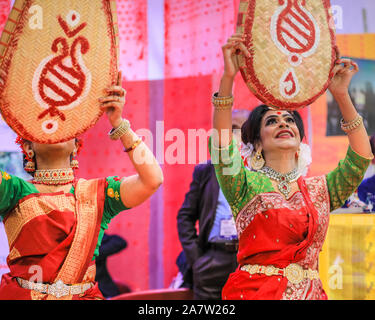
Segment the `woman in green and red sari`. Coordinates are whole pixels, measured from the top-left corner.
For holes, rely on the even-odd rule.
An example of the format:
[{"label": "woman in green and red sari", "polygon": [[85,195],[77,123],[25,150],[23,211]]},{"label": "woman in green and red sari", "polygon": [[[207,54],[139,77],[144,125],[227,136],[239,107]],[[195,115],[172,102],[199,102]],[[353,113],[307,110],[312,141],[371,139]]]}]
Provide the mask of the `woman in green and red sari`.
[{"label": "woman in green and red sari", "polygon": [[231,133],[231,107],[233,103],[232,90],[233,80],[239,69],[235,55],[237,50],[241,50],[245,55],[249,54],[240,35],[233,35],[223,47],[225,69],[219,91],[213,96],[214,110],[214,127],[218,135],[212,137],[210,145],[212,157],[219,183],[230,205],[235,218],[239,241],[238,259],[239,267],[229,278],[222,292],[223,299],[327,299],[318,274],[318,259],[327,231],[330,212],[341,206],[358,186],[373,156],[362,119],[355,110],[348,93],[348,88],[352,77],[358,70],[358,65],[347,59],[338,59],[334,71],[334,76],[329,89],[338,103],[343,117],[342,128],[348,135],[349,147],[345,159],[341,161],[336,169],[325,175],[308,178],[301,176],[298,164],[299,151],[304,134],[303,123],[297,112],[279,111],[272,110],[266,106],[260,106],[255,109],[242,127],[242,141],[253,146],[253,153],[250,161],[252,170],[246,169]]},{"label": "woman in green and red sari", "polygon": [[141,204],[155,192],[163,181],[163,175],[160,167],[150,150],[132,130],[128,121],[121,118],[125,99],[125,90],[119,85],[108,88],[108,95],[99,100],[113,128],[109,134],[111,139],[121,141],[138,174],[123,178],[112,177],[91,180],[75,179],[73,169],[77,165],[74,157],[80,145],[76,139],[53,145],[41,144],[19,139],[28,162],[25,168],[35,176],[30,182],[0,171],[0,214],[3,219],[10,250],[7,260],[10,272],[2,277],[0,288],[0,299],[104,299],[95,280],[95,261],[104,232],[112,218],[120,212]]}]

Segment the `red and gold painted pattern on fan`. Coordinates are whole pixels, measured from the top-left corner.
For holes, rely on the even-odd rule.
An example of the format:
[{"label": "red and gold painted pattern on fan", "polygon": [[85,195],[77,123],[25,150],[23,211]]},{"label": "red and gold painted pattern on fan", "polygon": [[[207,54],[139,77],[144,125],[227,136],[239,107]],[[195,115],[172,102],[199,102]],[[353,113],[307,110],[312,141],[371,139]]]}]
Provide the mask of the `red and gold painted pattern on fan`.
[{"label": "red and gold painted pattern on fan", "polygon": [[[80,104],[87,94],[91,86],[91,74],[84,64],[82,55],[88,52],[90,44],[86,37],[80,37],[75,38],[70,49],[67,39],[60,37],[56,38],[52,45],[52,51],[57,54],[61,46],[61,53],[57,56],[53,55],[42,61],[34,75],[33,82],[33,90],[35,98],[40,106],[44,107],[47,109],[39,115],[37,119],[42,119],[49,114],[51,117],[58,116],[62,121],[66,120],[65,113],[59,110],[72,108]],[[72,38],[85,28],[86,23],[79,24],[75,29],[74,26],[79,23],[80,17],[79,13],[71,10],[68,14],[66,21],[60,16],[57,18],[60,25],[67,37]],[[57,122],[47,121],[42,124],[44,131],[52,132],[57,129]],[[72,31],[70,27],[74,28]]]},{"label": "red and gold painted pattern on fan", "polygon": [[[105,88],[116,82],[118,66],[118,37],[115,0],[69,0],[57,3],[51,0],[17,0],[14,6],[6,27],[8,37],[3,41],[5,48],[0,67],[6,71],[5,85],[0,88],[2,95],[0,107],[5,120],[16,133],[26,139],[41,143],[56,143],[70,140],[92,127],[103,113],[99,107],[98,98],[102,96]],[[32,19],[38,19],[37,14],[41,14],[43,27],[39,28],[30,26]]]},{"label": "red and gold painted pattern on fan", "polygon": [[249,59],[239,54],[242,75],[249,89],[264,103],[275,108],[293,110],[309,105],[325,92],[329,84],[332,69],[336,60],[335,41],[335,34],[332,26],[333,20],[329,12],[330,6],[329,0],[310,1],[300,0],[242,0],[240,4],[237,32],[245,34],[245,44],[250,53]]}]

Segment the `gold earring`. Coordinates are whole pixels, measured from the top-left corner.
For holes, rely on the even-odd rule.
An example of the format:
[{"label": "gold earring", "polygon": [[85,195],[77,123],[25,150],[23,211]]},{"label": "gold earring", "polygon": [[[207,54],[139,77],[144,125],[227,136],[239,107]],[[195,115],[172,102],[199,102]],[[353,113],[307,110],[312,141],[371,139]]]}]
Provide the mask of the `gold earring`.
[{"label": "gold earring", "polygon": [[32,173],[30,172],[35,172],[36,167],[35,165],[35,161],[33,159],[35,155],[35,154],[32,149],[27,152],[26,159],[28,160],[25,166],[24,170],[27,172]]},{"label": "gold earring", "polygon": [[265,161],[262,154],[261,149],[257,150],[259,151],[256,151],[255,155],[252,156],[251,161],[251,167],[255,170],[260,170],[265,165]]},{"label": "gold earring", "polygon": [[70,164],[71,168],[75,169],[79,169],[79,163],[77,159],[76,160],[77,152],[75,151],[73,151],[71,163]]}]

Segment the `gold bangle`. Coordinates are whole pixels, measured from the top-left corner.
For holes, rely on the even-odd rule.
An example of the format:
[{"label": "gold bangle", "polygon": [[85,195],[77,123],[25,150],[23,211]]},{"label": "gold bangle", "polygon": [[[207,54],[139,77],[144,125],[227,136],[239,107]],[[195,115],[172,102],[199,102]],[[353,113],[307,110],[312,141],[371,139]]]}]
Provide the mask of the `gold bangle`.
[{"label": "gold bangle", "polygon": [[357,112],[357,116],[352,120],[348,122],[344,122],[346,121],[342,118],[341,117],[340,124],[343,126],[348,126],[353,124],[358,121],[358,120],[360,117],[360,116]]},{"label": "gold bangle", "polygon": [[234,101],[234,99],[232,95],[231,96],[221,97],[218,96],[218,92],[217,92],[213,94],[212,98],[212,102],[215,107],[220,107],[218,108],[224,107],[228,108],[228,106],[232,106]]},{"label": "gold bangle", "polygon": [[363,120],[362,116],[358,114],[356,118],[353,120],[349,122],[345,122],[344,119],[341,119],[340,124],[341,124],[341,128],[345,133],[349,133],[356,130],[357,129],[363,124]]},{"label": "gold bangle", "polygon": [[117,140],[119,139],[125,134],[129,131],[130,127],[130,123],[128,120],[124,119],[123,119],[120,125],[116,128],[112,128],[110,132],[108,134],[111,140]]},{"label": "gold bangle", "polygon": [[129,148],[128,149],[124,149],[124,152],[128,152],[127,153],[135,149],[143,140],[140,138]]}]

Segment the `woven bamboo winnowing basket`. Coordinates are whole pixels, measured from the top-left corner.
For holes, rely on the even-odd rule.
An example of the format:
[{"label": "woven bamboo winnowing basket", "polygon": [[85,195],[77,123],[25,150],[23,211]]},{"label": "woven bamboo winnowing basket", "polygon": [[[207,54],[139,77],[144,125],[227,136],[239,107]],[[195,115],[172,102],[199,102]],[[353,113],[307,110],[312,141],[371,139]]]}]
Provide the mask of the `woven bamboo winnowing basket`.
[{"label": "woven bamboo winnowing basket", "polygon": [[237,28],[237,33],[245,34],[245,45],[249,51],[251,57],[246,57],[242,54],[238,55],[242,77],[253,94],[268,106],[277,109],[294,110],[309,105],[325,92],[329,84],[336,58],[335,32],[333,20],[330,10],[330,0],[241,0]]},{"label": "woven bamboo winnowing basket", "polygon": [[103,113],[100,108],[98,98],[106,94],[104,89],[117,82],[118,70],[118,32],[116,6],[116,0],[16,0],[4,29],[0,42],[0,67],[6,74],[3,84],[0,84],[0,110],[6,122],[20,137],[39,143],[57,143],[69,140],[81,134],[94,125]]}]

